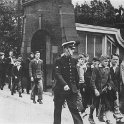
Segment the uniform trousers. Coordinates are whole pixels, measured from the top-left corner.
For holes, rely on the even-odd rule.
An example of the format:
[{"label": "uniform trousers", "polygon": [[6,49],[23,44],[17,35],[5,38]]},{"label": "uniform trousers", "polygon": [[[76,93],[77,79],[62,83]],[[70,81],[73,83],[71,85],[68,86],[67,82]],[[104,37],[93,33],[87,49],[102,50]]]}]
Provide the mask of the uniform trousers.
[{"label": "uniform trousers", "polygon": [[62,106],[65,100],[67,101],[67,104],[73,118],[74,124],[83,124],[83,122],[77,108],[77,94],[75,93],[69,93],[65,94],[55,93],[54,91],[54,124],[61,124],[61,118]]},{"label": "uniform trousers", "polygon": [[38,95],[38,100],[42,100],[43,98],[43,83],[42,79],[39,79],[35,78],[33,83],[32,84],[31,98],[33,100],[35,100],[35,96]]}]

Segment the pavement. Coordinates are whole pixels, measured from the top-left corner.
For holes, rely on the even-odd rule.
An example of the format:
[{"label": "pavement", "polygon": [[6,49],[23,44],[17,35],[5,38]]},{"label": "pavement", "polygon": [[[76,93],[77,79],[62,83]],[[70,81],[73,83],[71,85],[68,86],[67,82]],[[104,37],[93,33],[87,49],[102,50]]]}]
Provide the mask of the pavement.
[{"label": "pavement", "polygon": [[[22,94],[22,98],[19,97],[18,93],[11,95],[11,93],[7,86],[6,87],[5,85],[4,90],[0,90],[0,124],[53,124],[53,118],[54,108],[53,97],[52,93],[48,92],[44,92],[43,97],[43,104],[38,104],[40,103],[34,104],[30,99],[30,95],[25,93]],[[70,113],[67,106],[65,107],[67,108],[63,108],[62,113],[62,124],[73,124],[73,121]],[[82,114],[81,114],[84,124],[89,124],[88,117],[89,111],[89,107],[86,111],[86,115],[87,114],[84,118]],[[94,117],[96,124],[104,124],[106,123],[100,122],[97,120],[99,119],[95,117],[95,111],[94,113]],[[109,116],[113,121],[113,123],[111,124],[116,124],[111,112],[109,112]]]}]

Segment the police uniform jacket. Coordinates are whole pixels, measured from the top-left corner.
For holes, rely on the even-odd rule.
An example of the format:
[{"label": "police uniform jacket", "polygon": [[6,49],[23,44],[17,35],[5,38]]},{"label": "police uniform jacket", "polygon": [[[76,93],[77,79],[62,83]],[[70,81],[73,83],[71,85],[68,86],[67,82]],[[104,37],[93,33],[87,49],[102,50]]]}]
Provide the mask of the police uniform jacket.
[{"label": "police uniform jacket", "polygon": [[70,89],[71,92],[76,93],[77,93],[78,89],[79,78],[77,69],[76,65],[77,63],[76,59],[72,58],[73,57],[68,57],[64,55],[64,56],[61,57],[56,60],[55,65],[55,74],[56,84],[54,90],[56,94],[56,92],[59,93],[65,93],[64,88],[65,85],[68,85]]}]

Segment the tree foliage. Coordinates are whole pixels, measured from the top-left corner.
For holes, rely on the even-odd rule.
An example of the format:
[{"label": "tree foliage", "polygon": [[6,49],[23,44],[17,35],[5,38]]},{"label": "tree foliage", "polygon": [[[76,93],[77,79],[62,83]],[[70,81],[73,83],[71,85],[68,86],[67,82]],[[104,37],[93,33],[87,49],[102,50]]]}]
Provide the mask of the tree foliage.
[{"label": "tree foliage", "polygon": [[81,5],[78,5],[78,3],[75,7],[75,18],[77,23],[81,23],[86,24],[102,26],[115,27],[119,28],[119,24],[120,24],[124,23],[124,9],[121,5],[119,8],[119,9],[114,8],[110,1],[111,0],[92,0],[89,5],[87,2],[85,2]]},{"label": "tree foliage", "polygon": [[21,45],[21,30],[19,30],[18,24],[18,20],[20,17],[18,16],[17,9],[17,4],[14,0],[12,1],[0,0],[0,51],[2,51],[6,53],[8,53],[9,50],[13,50],[18,54],[19,54]]}]

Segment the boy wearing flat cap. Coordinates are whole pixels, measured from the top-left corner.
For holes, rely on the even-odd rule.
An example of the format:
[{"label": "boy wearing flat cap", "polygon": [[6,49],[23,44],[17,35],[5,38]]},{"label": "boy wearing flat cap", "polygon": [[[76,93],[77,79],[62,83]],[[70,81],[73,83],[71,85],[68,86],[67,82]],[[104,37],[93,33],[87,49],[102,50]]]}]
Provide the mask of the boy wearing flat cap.
[{"label": "boy wearing flat cap", "polygon": [[83,124],[83,122],[80,115],[79,114],[77,107],[77,100],[78,86],[79,78],[76,65],[77,63],[77,61],[72,57],[74,52],[74,48],[75,48],[77,44],[78,46],[78,42],[72,41],[68,41],[70,42],[63,43],[62,45],[64,49],[64,55],[57,59],[55,63],[55,74],[56,84],[54,90],[54,124],[61,124],[61,116],[62,106],[65,100],[67,101],[67,104],[70,111],[72,115],[74,122],[74,124]]},{"label": "boy wearing flat cap", "polygon": [[[101,56],[100,60],[101,64],[100,66],[96,68],[96,66],[93,70],[91,78],[91,85],[92,89],[94,92],[93,105],[96,109],[96,113],[99,120],[100,121],[105,121],[104,118],[106,119],[107,123],[108,124],[112,123],[111,122],[110,118],[107,118],[107,112],[108,110],[113,111],[114,105],[114,99],[116,99],[115,95],[113,95],[112,96],[114,87],[113,83],[111,79],[110,72],[110,68],[108,66],[108,60],[106,56]],[[94,121],[93,118],[93,112],[94,111],[90,112],[90,117],[89,115],[90,120]]]}]

